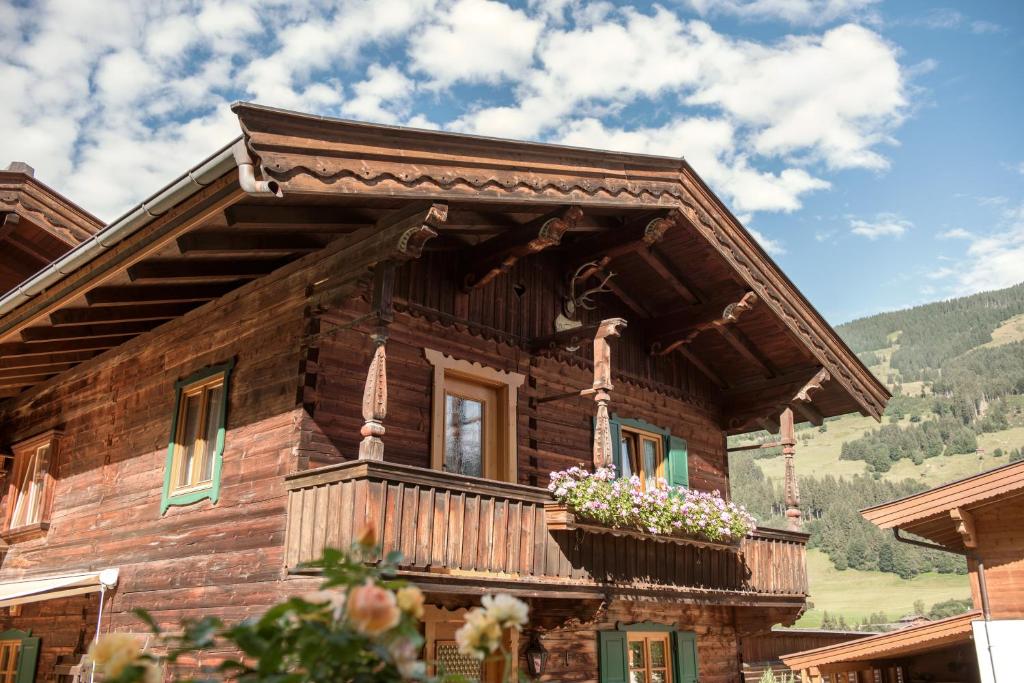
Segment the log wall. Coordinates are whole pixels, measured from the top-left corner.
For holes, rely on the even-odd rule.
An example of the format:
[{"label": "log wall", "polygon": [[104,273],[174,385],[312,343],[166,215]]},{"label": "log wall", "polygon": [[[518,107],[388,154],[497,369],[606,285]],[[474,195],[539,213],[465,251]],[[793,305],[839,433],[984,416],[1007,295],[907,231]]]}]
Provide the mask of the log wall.
[{"label": "log wall", "polygon": [[[486,287],[466,295],[454,286],[454,265],[439,254],[429,254],[399,270],[396,298],[397,315],[387,344],[389,401],[385,440],[385,460],[424,467],[430,467],[430,392],[433,368],[424,355],[424,348],[437,349],[452,357],[527,376],[519,393],[518,454],[518,482],[545,487],[550,472],[591,461],[594,402],[588,397],[532,405],[533,399],[590,387],[594,377],[589,365],[590,345],[573,354],[536,355],[527,348],[527,339],[550,334],[561,303],[563,285],[557,265],[540,257],[524,260]],[[627,327],[623,337],[612,342],[613,389],[610,412],[658,425],[687,440],[691,487],[728,493],[727,459],[717,404],[710,384],[678,354],[654,359],[642,348],[640,335]],[[364,331],[339,329],[368,310],[364,299],[325,310],[318,322],[321,337],[316,344],[315,374],[309,381],[315,385],[308,411],[312,418],[303,425],[302,451],[314,464],[354,458],[358,450],[362,388],[373,349]],[[601,308],[601,316],[629,315],[610,306]],[[515,293],[516,285],[524,287],[522,296]]]},{"label": "log wall", "polygon": [[[985,562],[986,581],[992,617],[996,619],[1024,619],[1024,507],[1019,496],[969,511],[974,520],[978,546],[975,551]],[[978,583],[976,562],[969,561],[973,601],[976,608],[981,608],[982,604]]]}]

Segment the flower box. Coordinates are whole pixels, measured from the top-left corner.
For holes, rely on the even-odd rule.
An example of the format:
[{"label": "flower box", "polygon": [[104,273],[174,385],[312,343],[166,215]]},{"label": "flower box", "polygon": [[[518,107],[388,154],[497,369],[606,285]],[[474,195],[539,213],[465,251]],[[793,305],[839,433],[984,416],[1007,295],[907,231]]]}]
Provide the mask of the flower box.
[{"label": "flower box", "polygon": [[545,515],[548,531],[572,531],[576,530],[588,533],[595,533],[625,537],[629,537],[658,542],[671,543],[731,551],[738,551],[742,539],[737,539],[733,542],[715,542],[683,535],[656,534],[629,528],[618,528],[610,527],[579,517],[563,503],[554,502],[545,504]]}]

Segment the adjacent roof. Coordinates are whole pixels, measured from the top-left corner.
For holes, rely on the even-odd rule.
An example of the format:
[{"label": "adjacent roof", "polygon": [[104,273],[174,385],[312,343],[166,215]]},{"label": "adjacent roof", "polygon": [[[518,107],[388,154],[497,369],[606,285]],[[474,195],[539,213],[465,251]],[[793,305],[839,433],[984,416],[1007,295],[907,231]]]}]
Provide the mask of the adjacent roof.
[{"label": "adjacent roof", "polygon": [[791,669],[799,670],[831,664],[867,661],[914,655],[935,650],[970,641],[972,637],[971,622],[982,617],[978,609],[963,614],[917,626],[815,649],[784,655],[781,660]]},{"label": "adjacent roof", "polygon": [[15,162],[7,170],[0,170],[0,286],[0,294],[9,290],[55,259],[98,232],[103,227],[101,221],[35,178],[33,169],[25,164]]},{"label": "adjacent roof", "polygon": [[1024,493],[1024,461],[1003,466],[980,474],[943,485],[924,492],[861,510],[863,517],[883,529],[898,528],[955,550],[964,550],[963,541],[949,512],[957,508],[969,510],[979,505],[991,503],[998,499]]},{"label": "adjacent roof", "polygon": [[43,577],[0,583],[0,608],[101,591],[105,588],[112,588],[117,585],[119,571],[116,567],[92,572]]}]

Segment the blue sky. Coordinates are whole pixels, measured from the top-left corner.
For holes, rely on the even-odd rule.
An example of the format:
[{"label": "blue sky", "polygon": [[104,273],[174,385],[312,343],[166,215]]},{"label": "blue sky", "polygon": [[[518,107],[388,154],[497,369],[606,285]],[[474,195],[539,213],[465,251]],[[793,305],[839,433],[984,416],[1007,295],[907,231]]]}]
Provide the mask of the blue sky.
[{"label": "blue sky", "polygon": [[598,0],[418,0],[142,2],[56,1],[0,4],[0,78],[9,96],[0,100],[0,161],[27,160],[39,177],[102,218],[111,219],[238,134],[227,104],[242,100],[348,118],[687,157],[833,324],[871,313],[1024,281],[1024,137],[1020,133],[1024,92],[1024,3],[851,0],[676,0],[615,4]]}]

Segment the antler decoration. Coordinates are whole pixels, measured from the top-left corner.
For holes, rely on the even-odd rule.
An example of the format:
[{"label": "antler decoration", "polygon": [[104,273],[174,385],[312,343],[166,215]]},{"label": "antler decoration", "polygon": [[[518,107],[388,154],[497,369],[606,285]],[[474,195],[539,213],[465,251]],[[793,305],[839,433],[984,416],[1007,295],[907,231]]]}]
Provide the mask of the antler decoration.
[{"label": "antler decoration", "polygon": [[582,308],[586,310],[595,310],[596,304],[593,300],[592,296],[596,294],[613,292],[606,285],[617,274],[609,271],[603,278],[597,286],[586,290],[577,296],[576,291],[577,283],[582,279],[581,276],[584,272],[591,273],[600,265],[596,262],[590,262],[582,265],[577,269],[572,278],[570,286],[570,296],[569,300],[574,308]]}]

